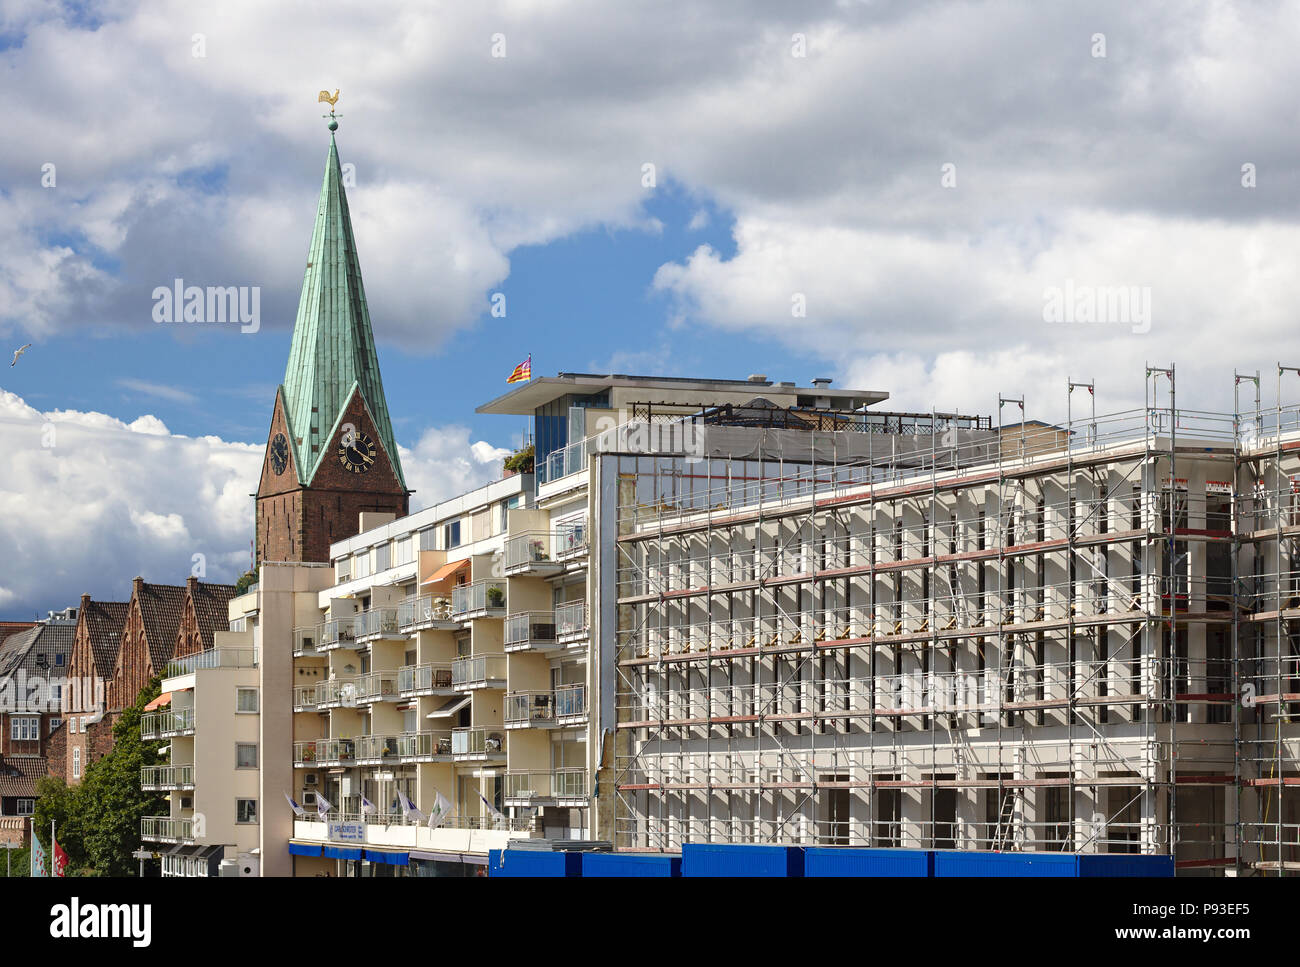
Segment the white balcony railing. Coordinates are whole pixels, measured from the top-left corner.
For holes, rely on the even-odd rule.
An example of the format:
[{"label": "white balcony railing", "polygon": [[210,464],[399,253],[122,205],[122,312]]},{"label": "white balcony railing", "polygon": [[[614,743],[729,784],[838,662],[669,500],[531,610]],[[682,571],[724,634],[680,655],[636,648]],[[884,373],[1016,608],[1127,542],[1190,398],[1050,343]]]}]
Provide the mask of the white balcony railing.
[{"label": "white balcony railing", "polygon": [[157,842],[186,842],[193,840],[193,822],[191,818],[151,817],[142,817],[140,821],[141,840]]},{"label": "white balcony railing", "polygon": [[357,703],[367,703],[396,700],[399,696],[399,673],[396,669],[391,671],[372,672],[357,678],[355,695]]},{"label": "white balcony railing", "polygon": [[556,718],[560,720],[575,718],[587,715],[587,690],[585,684],[571,684],[559,686],[555,689],[555,710]]},{"label": "white balcony railing", "polygon": [[451,690],[453,682],[452,671],[453,662],[432,662],[418,665],[404,666],[397,671],[397,688],[401,697],[411,697],[443,691]]},{"label": "white balcony railing", "polygon": [[194,770],[192,764],[175,765],[142,766],[140,779],[141,789],[149,791],[183,789],[194,788]]},{"label": "white balcony railing", "polygon": [[506,585],[504,581],[493,580],[476,582],[453,587],[451,608],[453,619],[463,619],[504,613],[506,608]]},{"label": "white balcony railing", "polygon": [[586,801],[588,794],[588,779],[586,769],[580,767],[541,771],[508,771],[505,776],[504,797],[507,804],[524,805],[537,801],[572,802]]},{"label": "white balcony railing", "polygon": [[498,655],[482,655],[458,659],[452,663],[452,688],[457,689],[470,689],[492,687],[503,687],[507,672],[506,657],[503,653]]},{"label": "white balcony railing", "polygon": [[250,668],[258,666],[258,650],[254,647],[234,647],[218,646],[185,657],[169,661],[164,667],[162,678],[174,677],[191,674],[200,669],[225,668]]},{"label": "white balcony railing", "polygon": [[385,636],[396,637],[400,635],[398,607],[380,607],[363,612],[361,616],[361,637],[381,637]]},{"label": "white balcony railing", "polygon": [[408,598],[398,605],[398,626],[404,631],[414,629],[441,621],[452,621],[451,599],[443,595],[430,595],[426,594]]},{"label": "white balcony railing", "polygon": [[555,694],[550,691],[522,691],[507,694],[504,715],[504,720],[507,727],[543,727],[555,724]]},{"label": "white balcony railing", "polygon": [[562,639],[569,638],[577,638],[587,634],[588,628],[586,600],[577,600],[558,605],[555,610],[556,632],[558,637]]},{"label": "white balcony railing", "polygon": [[507,652],[527,650],[544,650],[555,647],[557,630],[555,615],[550,611],[533,611],[510,615],[505,619],[504,636],[504,647]]},{"label": "white balcony railing", "polygon": [[485,759],[490,757],[505,756],[505,736],[503,731],[495,728],[463,728],[451,730],[452,755],[456,757]]},{"label": "white balcony railing", "polygon": [[168,709],[142,714],[140,725],[141,737],[144,740],[155,740],[183,734],[195,730],[194,708],[184,708],[174,710]]}]

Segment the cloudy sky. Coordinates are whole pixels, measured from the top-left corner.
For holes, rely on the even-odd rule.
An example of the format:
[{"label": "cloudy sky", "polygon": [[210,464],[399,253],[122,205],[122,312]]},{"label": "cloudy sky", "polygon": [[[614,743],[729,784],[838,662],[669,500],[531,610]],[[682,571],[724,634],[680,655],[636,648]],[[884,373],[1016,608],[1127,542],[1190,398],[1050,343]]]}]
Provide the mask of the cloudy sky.
[{"label": "cloudy sky", "polygon": [[[0,366],[0,617],[22,618],[89,593],[124,599],[132,575],[179,582],[202,553],[210,578],[230,580],[247,564],[257,469],[285,359],[328,141],[317,90],[341,90],[339,152],[356,176],[349,196],[391,411],[418,505],[491,478],[522,426],[472,413],[529,351],[538,374],[577,371],[814,378],[891,392],[890,408],[993,413],[998,393],[1026,396],[1030,416],[1060,417],[1068,378],[1095,379],[1103,412],[1142,403],[1144,363],[1177,365],[1180,400],[1205,409],[1230,405],[1233,369],[1263,370],[1270,402],[1276,361],[1299,364],[1300,164],[1300,5],[1288,3],[691,2],[275,3],[0,2],[0,73],[4,78],[4,148],[0,152],[0,349],[35,344],[15,367]],[[261,287],[261,327],[154,322],[152,290],[180,278],[188,284]],[[1133,296],[1127,319],[1105,294]],[[505,297],[504,319],[489,312],[496,293]]]}]

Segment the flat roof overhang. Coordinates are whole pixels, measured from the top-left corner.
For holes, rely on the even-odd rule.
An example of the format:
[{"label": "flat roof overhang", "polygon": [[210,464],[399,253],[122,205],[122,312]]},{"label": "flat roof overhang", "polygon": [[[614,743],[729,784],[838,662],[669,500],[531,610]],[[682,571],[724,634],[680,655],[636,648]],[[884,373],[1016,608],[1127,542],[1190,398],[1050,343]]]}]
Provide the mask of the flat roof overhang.
[{"label": "flat roof overhang", "polygon": [[769,380],[723,379],[701,379],[678,377],[644,377],[613,374],[604,376],[592,374],[561,374],[555,377],[537,377],[476,408],[475,413],[497,415],[532,415],[537,408],[568,395],[594,395],[608,389],[621,386],[630,388],[676,390],[693,389],[703,394],[720,391],[741,393],[752,390],[756,396],[773,393],[811,395],[838,400],[853,399],[865,406],[888,400],[889,394],[884,391],[836,389],[826,386],[802,387],[782,384]]}]

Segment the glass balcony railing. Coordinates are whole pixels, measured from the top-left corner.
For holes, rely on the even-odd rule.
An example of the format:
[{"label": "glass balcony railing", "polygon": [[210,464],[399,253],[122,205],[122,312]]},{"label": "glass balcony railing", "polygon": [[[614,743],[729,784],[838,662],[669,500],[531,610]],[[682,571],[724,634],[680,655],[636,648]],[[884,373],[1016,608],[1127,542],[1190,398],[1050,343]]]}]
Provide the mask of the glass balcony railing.
[{"label": "glass balcony railing", "polygon": [[398,752],[398,735],[362,735],[355,738],[357,753],[356,757],[358,762],[368,764],[397,760]]},{"label": "glass balcony railing", "polygon": [[505,567],[508,574],[524,573],[530,571],[546,572],[560,569],[560,564],[555,559],[552,552],[552,536],[549,532],[536,531],[519,534],[508,538],[505,545]]},{"label": "glass balcony railing", "polygon": [[452,671],[452,662],[433,662],[418,665],[404,666],[397,671],[397,686],[399,694],[403,697],[410,697],[452,689],[453,680]]},{"label": "glass balcony railing", "polygon": [[169,709],[146,713],[141,718],[140,730],[142,740],[155,740],[194,731],[195,723],[193,707],[174,710]]},{"label": "glass balcony railing", "polygon": [[557,559],[564,560],[587,552],[587,525],[585,520],[565,523],[557,525],[554,537],[554,551]]},{"label": "glass balcony railing", "polygon": [[318,698],[319,684],[295,686],[293,697],[293,704],[295,712],[311,711],[317,708],[319,704]]},{"label": "glass balcony railing", "polygon": [[431,730],[403,733],[397,736],[397,755],[400,762],[409,762],[430,760],[438,756],[450,756],[452,752],[452,730]]},{"label": "glass balcony railing", "polygon": [[200,669],[221,668],[247,668],[258,667],[258,650],[253,647],[214,647],[183,658],[170,660],[164,667],[162,678],[174,677],[191,674]]},{"label": "glass balcony railing", "polygon": [[555,614],[557,636],[561,638],[572,637],[578,637],[586,634],[588,629],[586,601],[578,600],[565,603],[556,607]]},{"label": "glass balcony railing", "polygon": [[547,771],[508,771],[505,776],[504,797],[508,804],[524,805],[537,801],[583,801],[589,796],[586,768],[574,768],[564,768]]},{"label": "glass balcony railing", "polygon": [[452,591],[451,610],[453,618],[457,620],[505,612],[506,607],[506,585],[504,581],[480,581],[454,587]]},{"label": "glass balcony railing", "polygon": [[406,599],[398,605],[398,626],[404,631],[421,627],[440,621],[452,621],[451,599],[444,595],[429,595],[425,594]]},{"label": "glass balcony railing", "polygon": [[556,643],[557,628],[554,613],[549,611],[533,611],[506,616],[504,628],[504,648],[508,652],[532,649],[541,650],[554,647]]},{"label": "glass balcony railing", "polygon": [[358,758],[357,751],[357,740],[350,738],[323,738],[315,740],[315,761],[319,764],[342,764],[354,762]]},{"label": "glass balcony railing", "polygon": [[451,738],[452,756],[469,758],[486,758],[505,755],[505,736],[503,731],[495,728],[463,728],[452,730]]},{"label": "glass balcony railing", "polygon": [[324,623],[294,629],[294,638],[293,657],[308,657],[318,654],[318,649],[322,642]]},{"label": "glass balcony railing", "polygon": [[382,607],[372,609],[361,614],[361,637],[399,636],[398,607]]},{"label": "glass balcony railing", "polygon": [[557,719],[563,719],[584,716],[588,713],[586,684],[571,684],[556,687],[555,692],[555,712]]},{"label": "glass balcony railing", "polygon": [[455,689],[468,689],[503,686],[506,679],[507,667],[505,654],[475,656],[458,659],[451,664],[452,686]]},{"label": "glass balcony railing", "polygon": [[152,791],[192,788],[194,784],[194,772],[192,764],[175,765],[145,766],[141,768],[140,784],[142,789]]},{"label": "glass balcony railing", "polygon": [[316,708],[326,708],[342,706],[352,706],[358,703],[358,690],[357,679],[353,677],[348,678],[330,679],[316,684],[315,691]]},{"label": "glass balcony railing", "polygon": [[541,727],[555,724],[555,697],[552,691],[522,691],[507,694],[504,715],[505,725],[512,727]]},{"label": "glass balcony railing", "polygon": [[328,620],[324,624],[322,634],[322,648],[326,650],[342,647],[355,647],[356,640],[364,635],[365,623],[365,614],[355,614]]},{"label": "glass balcony railing", "polygon": [[356,701],[360,703],[369,703],[390,700],[396,700],[399,696],[398,671],[391,671],[373,672],[356,678]]},{"label": "glass balcony railing", "polygon": [[539,485],[554,481],[587,469],[587,440],[584,439],[547,455],[545,461],[536,465],[536,480]]}]

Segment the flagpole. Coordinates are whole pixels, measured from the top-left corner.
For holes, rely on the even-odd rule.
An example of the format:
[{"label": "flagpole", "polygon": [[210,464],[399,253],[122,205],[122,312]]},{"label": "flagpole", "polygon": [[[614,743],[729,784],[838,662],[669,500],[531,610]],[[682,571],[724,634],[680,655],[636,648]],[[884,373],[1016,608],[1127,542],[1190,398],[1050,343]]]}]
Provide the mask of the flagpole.
[{"label": "flagpole", "polygon": [[51,844],[48,867],[47,876],[53,877],[54,873],[55,853],[54,854],[55,846],[55,820],[51,818]]}]

